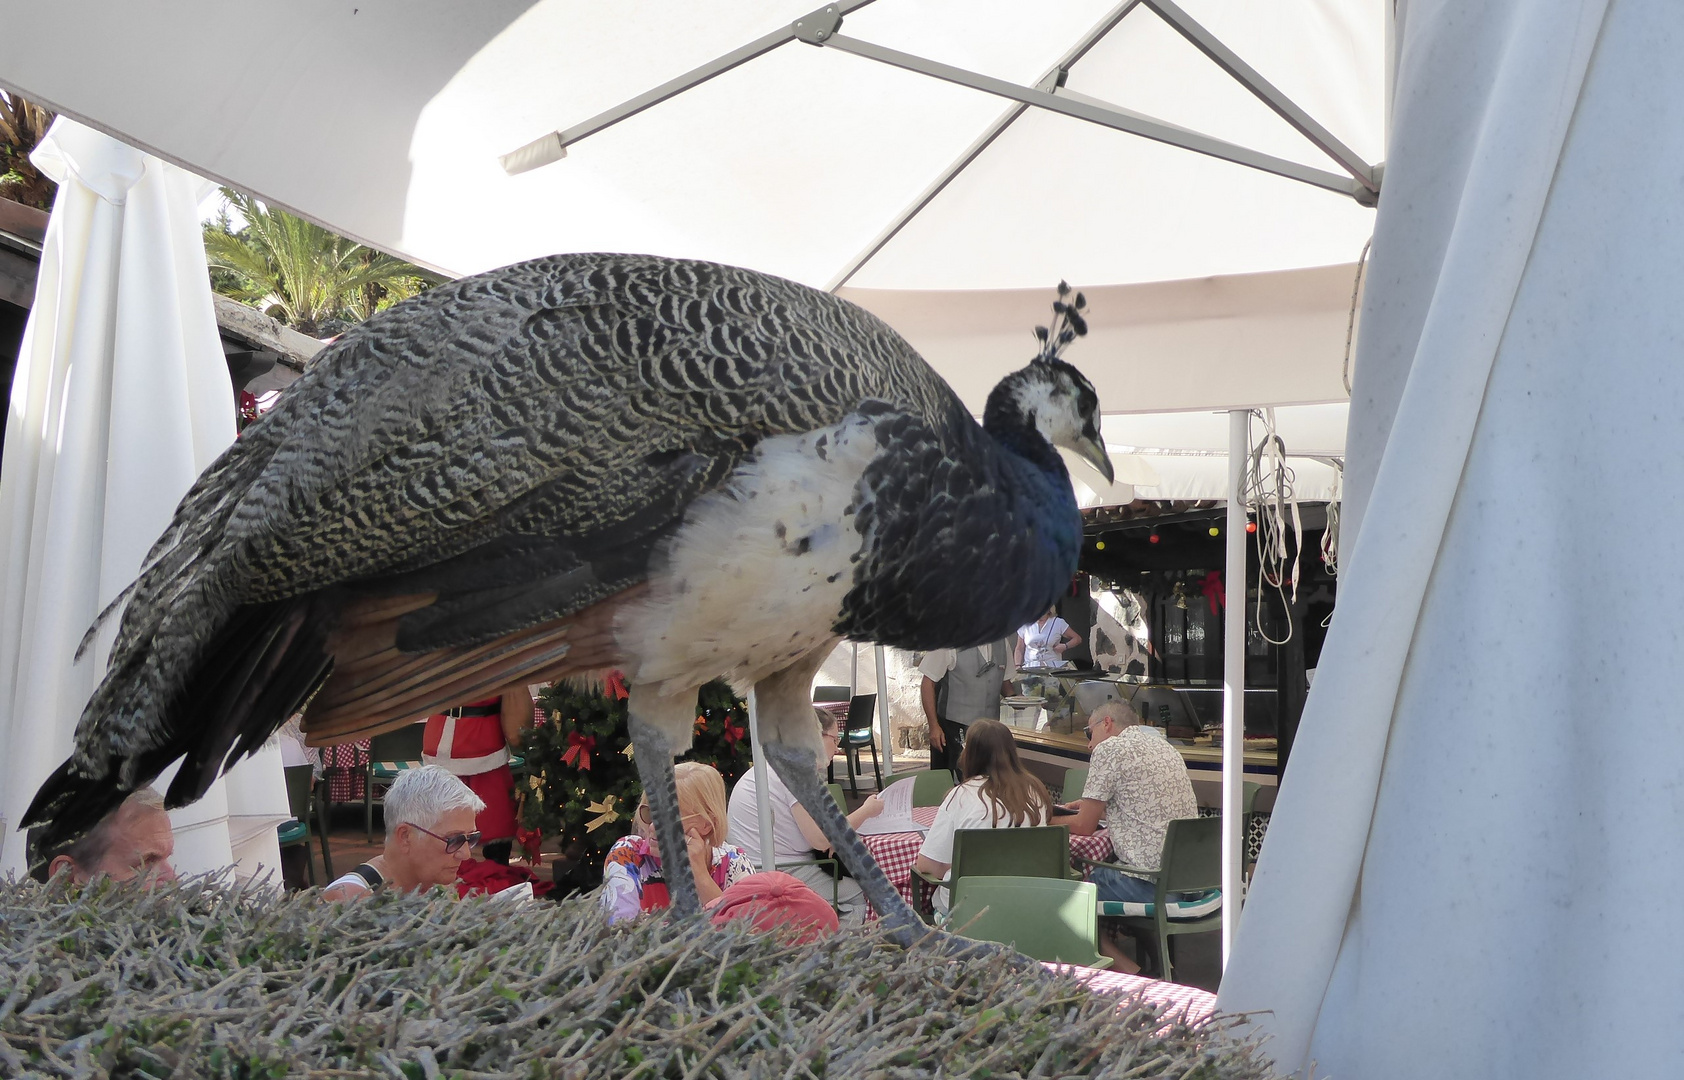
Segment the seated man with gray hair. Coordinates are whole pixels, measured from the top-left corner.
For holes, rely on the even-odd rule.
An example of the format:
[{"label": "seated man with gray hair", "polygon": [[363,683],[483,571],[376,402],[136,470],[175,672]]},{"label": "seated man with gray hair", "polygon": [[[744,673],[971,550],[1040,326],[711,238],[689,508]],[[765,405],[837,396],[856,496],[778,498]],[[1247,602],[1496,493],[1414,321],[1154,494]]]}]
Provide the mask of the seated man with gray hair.
[{"label": "seated man with gray hair", "polygon": [[385,886],[410,892],[455,881],[460,865],[480,839],[474,820],[485,804],[468,786],[446,769],[433,764],[405,771],[388,790],[384,799],[385,841],[382,853],[332,882],[323,891],[324,900],[355,900]]},{"label": "seated man with gray hair", "polygon": [[149,786],[134,792],[84,836],[55,850],[37,850],[43,826],[30,830],[26,844],[31,875],[43,883],[62,872],[68,872],[75,883],[84,884],[101,875],[117,882],[138,880],[147,888],[177,879],[170,861],[174,850],[173,830],[161,796]]}]

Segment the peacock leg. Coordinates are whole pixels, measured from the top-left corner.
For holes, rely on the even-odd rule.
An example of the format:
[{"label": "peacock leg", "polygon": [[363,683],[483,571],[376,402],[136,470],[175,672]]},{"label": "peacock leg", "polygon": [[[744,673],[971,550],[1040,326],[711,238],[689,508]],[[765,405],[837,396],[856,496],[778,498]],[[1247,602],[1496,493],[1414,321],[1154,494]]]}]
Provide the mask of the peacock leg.
[{"label": "peacock leg", "polygon": [[769,763],[824,833],[838,856],[860,886],[867,900],[904,945],[928,934],[929,930],[886,877],[820,780],[816,755],[805,749],[766,741],[762,743]]},{"label": "peacock leg", "polygon": [[674,766],[674,741],[669,735],[676,715],[688,734],[695,710],[694,697],[660,697],[651,687],[632,686],[629,699],[629,729],[635,751],[634,758],[650,809],[673,913],[684,917],[700,912],[699,895],[692,872],[679,809]]},{"label": "peacock leg", "polygon": [[762,743],[768,762],[814,820],[863,891],[868,901],[905,945],[928,934],[928,930],[879,867],[819,779],[819,728],[810,700],[811,678],[829,650],[828,646],[756,684],[756,702],[762,723]]}]

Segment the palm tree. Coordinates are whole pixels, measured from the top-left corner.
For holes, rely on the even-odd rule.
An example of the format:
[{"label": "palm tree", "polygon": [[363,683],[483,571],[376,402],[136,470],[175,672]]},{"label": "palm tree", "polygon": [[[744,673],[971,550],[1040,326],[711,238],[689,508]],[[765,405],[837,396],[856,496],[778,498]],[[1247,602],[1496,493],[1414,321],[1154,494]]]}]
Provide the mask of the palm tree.
[{"label": "palm tree", "polygon": [[56,186],[51,180],[39,173],[29,159],[29,155],[45,135],[54,118],[53,113],[18,96],[0,90],[0,197],[51,212]]},{"label": "palm tree", "polygon": [[237,229],[228,210],[204,228],[207,258],[216,290],[258,308],[304,334],[320,337],[338,333],[394,302],[415,294],[435,283],[431,276],[414,266],[360,245],[301,218],[270,208],[252,197],[224,188],[230,209],[245,222]]}]

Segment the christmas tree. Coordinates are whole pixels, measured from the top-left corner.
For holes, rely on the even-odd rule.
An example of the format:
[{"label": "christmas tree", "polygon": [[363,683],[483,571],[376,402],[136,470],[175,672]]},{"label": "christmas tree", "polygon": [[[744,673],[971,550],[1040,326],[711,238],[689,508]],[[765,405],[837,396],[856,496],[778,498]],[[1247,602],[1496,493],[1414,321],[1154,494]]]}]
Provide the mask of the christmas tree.
[{"label": "christmas tree", "polygon": [[[539,713],[522,746],[526,776],[520,783],[522,826],[559,842],[560,854],[555,875],[559,893],[587,890],[600,884],[603,860],[612,844],[629,833],[642,790],[629,737],[626,691],[616,672],[603,692],[558,683],[545,688],[538,698]],[[746,705],[723,681],[714,681],[700,690],[693,746],[683,759],[707,763],[720,770],[728,789],[751,764]]]}]

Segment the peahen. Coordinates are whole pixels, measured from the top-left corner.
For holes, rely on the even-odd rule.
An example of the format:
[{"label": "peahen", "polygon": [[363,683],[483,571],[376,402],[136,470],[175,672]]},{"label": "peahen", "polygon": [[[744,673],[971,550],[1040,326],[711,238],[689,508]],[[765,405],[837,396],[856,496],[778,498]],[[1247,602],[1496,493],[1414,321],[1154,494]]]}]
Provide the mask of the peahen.
[{"label": "peahen", "polygon": [[[131,586],[106,612],[122,611],[105,677],[81,715],[74,752],[39,789],[25,822],[47,824],[46,845],[86,831],[130,791],[185,758],[166,795],[172,807],[197,799],[226,764],[257,747],[300,706],[312,743],[346,741],[518,683],[625,671],[636,757],[665,851],[683,851],[671,760],[689,746],[698,687],[721,674],[756,691],[768,760],[820,825],[878,910],[905,924],[914,918],[818,783],[809,683],[838,637],[922,650],[995,640],[1035,617],[1068,583],[1076,565],[1082,526],[1058,445],[1109,473],[1092,385],[1057,353],[1084,329],[1080,298],[1062,290],[1038,357],[992,389],[981,426],[904,340],[872,315],[827,293],[740,268],[655,257],[593,254],[547,257],[443,285],[376,316],[340,339],[194,483]],[[680,858],[671,883],[676,911],[696,910],[695,886]]]}]

